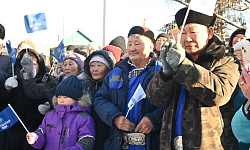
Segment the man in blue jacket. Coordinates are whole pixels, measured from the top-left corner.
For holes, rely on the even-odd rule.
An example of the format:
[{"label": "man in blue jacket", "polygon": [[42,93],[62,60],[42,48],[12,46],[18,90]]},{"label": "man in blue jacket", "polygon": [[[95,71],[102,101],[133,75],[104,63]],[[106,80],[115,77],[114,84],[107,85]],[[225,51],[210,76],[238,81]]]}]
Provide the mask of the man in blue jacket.
[{"label": "man in blue jacket", "polygon": [[[159,135],[164,108],[159,108],[150,104],[147,98],[138,97],[135,95],[143,95],[146,88],[149,82],[154,75],[161,67],[161,63],[156,61],[153,53],[154,45],[154,33],[147,28],[139,26],[134,26],[129,30],[127,47],[128,57],[119,63],[118,63],[116,68],[109,73],[104,79],[101,89],[96,93],[94,103],[96,111],[100,117],[110,128],[104,145],[104,149],[112,150],[123,149],[140,149],[155,150],[159,149]],[[136,89],[138,89],[142,92],[136,92]]]}]

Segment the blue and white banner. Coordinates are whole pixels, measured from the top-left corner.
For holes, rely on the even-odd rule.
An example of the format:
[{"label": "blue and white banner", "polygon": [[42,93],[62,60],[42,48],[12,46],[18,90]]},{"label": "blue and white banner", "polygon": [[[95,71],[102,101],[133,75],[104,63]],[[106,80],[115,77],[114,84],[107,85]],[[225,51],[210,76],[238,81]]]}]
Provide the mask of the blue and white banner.
[{"label": "blue and white banner", "polygon": [[54,52],[54,54],[52,54],[58,61],[58,62],[62,63],[63,62],[63,58],[65,57],[64,42],[64,39],[63,39],[58,46]]},{"label": "blue and white banner", "polygon": [[0,113],[0,132],[1,132],[13,126],[18,120],[18,118],[9,106],[7,107],[1,112]]},{"label": "blue and white banner", "polygon": [[140,83],[139,84],[135,92],[129,102],[128,105],[129,110],[131,110],[135,104],[141,100],[146,97],[146,95]]},{"label": "blue and white banner", "polygon": [[200,13],[205,14],[209,16],[213,16],[214,11],[216,2],[216,0],[191,0],[189,7],[190,9]]},{"label": "blue and white banner", "polygon": [[8,40],[6,41],[6,45],[10,59],[11,62],[14,66],[16,59],[17,53],[17,49],[16,48],[12,48],[11,46],[11,42],[12,41]]},{"label": "blue and white banner", "polygon": [[47,29],[47,25],[45,15],[45,13],[39,13],[37,14],[33,14],[25,15],[24,18],[25,26],[27,33],[32,33],[38,31],[45,30]]}]

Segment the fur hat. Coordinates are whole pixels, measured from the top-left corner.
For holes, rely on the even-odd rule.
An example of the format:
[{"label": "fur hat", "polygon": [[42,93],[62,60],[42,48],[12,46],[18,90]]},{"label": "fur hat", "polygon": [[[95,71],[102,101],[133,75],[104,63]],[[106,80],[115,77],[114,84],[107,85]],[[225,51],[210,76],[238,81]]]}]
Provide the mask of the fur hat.
[{"label": "fur hat", "polygon": [[5,29],[3,25],[1,23],[0,25],[0,39],[2,39],[2,41],[5,37]]},{"label": "fur hat", "polygon": [[77,101],[78,100],[82,97],[83,93],[83,87],[81,81],[76,77],[78,76],[72,75],[70,76],[65,79],[56,87],[55,96],[58,97],[60,95],[69,97]]},{"label": "fur hat", "polygon": [[124,52],[126,51],[125,38],[122,36],[118,36],[110,42],[109,45],[111,45],[115,46],[119,48]]},{"label": "fur hat", "polygon": [[83,73],[84,69],[84,62],[86,58],[82,55],[81,54],[75,53],[74,52],[69,54],[68,54],[64,57],[63,61],[67,60],[65,59],[70,59],[75,61],[77,63]]},{"label": "fur hat", "polygon": [[154,37],[154,33],[148,28],[141,26],[135,26],[131,28],[128,34],[128,37],[133,34],[138,34],[148,37],[152,42],[153,44],[155,42]]},{"label": "fur hat", "polygon": [[22,44],[26,44],[27,43],[26,47],[21,48],[24,49],[27,47],[28,48],[32,48],[30,49],[36,50],[35,44],[31,41],[29,40],[25,40],[19,43],[21,44],[18,45],[18,49]]},{"label": "fur hat", "polygon": [[241,34],[245,35],[246,29],[242,28],[239,28],[233,32],[230,37],[229,43],[229,47],[230,45],[232,47],[233,42],[232,44],[233,41],[233,39],[237,34]]},{"label": "fur hat", "polygon": [[[191,23],[195,23],[203,25],[207,27],[212,26],[213,26],[216,20],[216,15],[214,14],[213,16],[209,16],[192,10],[190,10],[187,18],[186,21],[185,25]],[[178,28],[180,28],[180,26],[182,26],[187,10],[187,7],[181,9],[176,13],[175,18]]]}]

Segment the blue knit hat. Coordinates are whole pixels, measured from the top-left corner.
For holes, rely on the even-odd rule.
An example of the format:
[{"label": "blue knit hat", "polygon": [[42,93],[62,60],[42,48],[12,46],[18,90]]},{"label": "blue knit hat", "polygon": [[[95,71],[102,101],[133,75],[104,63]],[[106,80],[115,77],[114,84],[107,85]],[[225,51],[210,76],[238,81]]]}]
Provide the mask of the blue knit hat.
[{"label": "blue knit hat", "polygon": [[68,77],[61,82],[57,87],[55,92],[55,96],[58,97],[60,95],[69,97],[77,101],[78,100],[82,97],[83,93],[83,87],[80,80],[74,75],[72,75]]}]

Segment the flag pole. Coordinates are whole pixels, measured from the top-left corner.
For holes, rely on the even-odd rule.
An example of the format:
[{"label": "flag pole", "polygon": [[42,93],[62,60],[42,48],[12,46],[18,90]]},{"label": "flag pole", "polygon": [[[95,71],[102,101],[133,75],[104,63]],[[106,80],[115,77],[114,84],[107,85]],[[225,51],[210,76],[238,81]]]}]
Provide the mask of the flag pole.
[{"label": "flag pole", "polygon": [[14,67],[13,63],[11,63],[12,65],[12,74],[14,78]]},{"label": "flag pole", "polygon": [[30,133],[26,127],[21,120],[14,110],[10,104],[8,104],[8,105],[14,113],[20,122],[23,126],[24,128],[27,132],[28,133]]},{"label": "flag pole", "polygon": [[[186,12],[185,18],[184,18],[183,22],[180,32],[179,36],[180,35],[178,39],[178,43],[180,43],[180,36],[181,36],[186,22],[190,9],[190,8],[189,6]],[[191,4],[191,1],[190,2]]]}]

